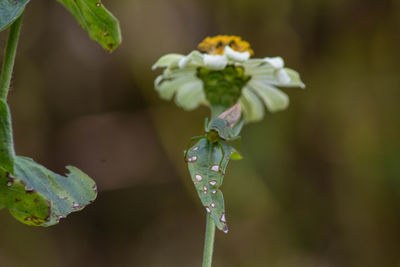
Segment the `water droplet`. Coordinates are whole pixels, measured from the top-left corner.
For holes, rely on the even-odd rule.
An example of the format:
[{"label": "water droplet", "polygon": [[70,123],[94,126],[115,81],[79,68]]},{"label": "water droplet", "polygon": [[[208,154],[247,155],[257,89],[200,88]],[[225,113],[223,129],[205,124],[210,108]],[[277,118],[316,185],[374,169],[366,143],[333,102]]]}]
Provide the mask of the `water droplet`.
[{"label": "water droplet", "polygon": [[227,226],[225,225],[222,230],[224,233],[228,233],[228,231],[229,231]]},{"label": "water droplet", "polygon": [[197,174],[196,173],[195,178],[196,180],[200,182],[203,178],[201,175]]},{"label": "water droplet", "polygon": [[222,215],[220,219],[220,221],[225,223],[226,222],[225,213],[222,213]]},{"label": "water droplet", "polygon": [[212,193],[212,194],[216,194],[217,192],[217,190],[213,190]]},{"label": "water droplet", "polygon": [[101,3],[99,2],[95,4],[97,5],[95,6],[100,7],[101,5]]},{"label": "water droplet", "polygon": [[219,165],[215,164],[216,165],[212,165],[211,168],[212,171],[219,172]]},{"label": "water droplet", "polygon": [[14,182],[10,181],[8,183],[7,181],[7,186],[10,187],[14,184],[12,183]]},{"label": "water droplet", "polygon": [[200,149],[199,148],[201,147],[197,146],[193,148],[192,151],[196,151]]},{"label": "water droplet", "polygon": [[97,194],[98,191],[96,183],[95,186],[94,184],[92,188]]},{"label": "water droplet", "polygon": [[209,205],[213,208],[215,208],[215,203],[213,202]]},{"label": "water droplet", "polygon": [[56,218],[57,223],[58,222],[62,219],[65,218],[65,217],[61,215],[57,215]]},{"label": "water droplet", "polygon": [[215,180],[213,180],[209,182],[210,185],[215,186],[217,183],[217,181]]},{"label": "water droplet", "polygon": [[205,186],[203,186],[203,193],[206,194],[208,193],[208,188]]},{"label": "water droplet", "polygon": [[76,203],[73,202],[73,206],[71,206],[75,209],[80,208],[80,204]]},{"label": "water droplet", "polygon": [[193,156],[188,158],[188,162],[195,162],[197,160],[197,156]]},{"label": "water droplet", "polygon": [[209,213],[210,215],[211,212],[210,208],[207,206],[205,206],[205,208],[208,214]]}]

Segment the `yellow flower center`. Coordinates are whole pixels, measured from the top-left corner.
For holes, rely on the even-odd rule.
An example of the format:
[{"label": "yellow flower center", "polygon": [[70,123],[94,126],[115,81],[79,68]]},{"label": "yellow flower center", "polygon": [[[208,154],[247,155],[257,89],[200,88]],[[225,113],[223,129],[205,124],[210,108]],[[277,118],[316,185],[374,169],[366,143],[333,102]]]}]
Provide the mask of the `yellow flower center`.
[{"label": "yellow flower center", "polygon": [[209,37],[205,38],[198,46],[199,51],[213,55],[223,55],[225,46],[230,46],[234,50],[240,52],[249,52],[252,57],[254,55],[254,51],[250,48],[250,44],[242,39],[242,38],[238,36],[218,35],[219,36]]}]

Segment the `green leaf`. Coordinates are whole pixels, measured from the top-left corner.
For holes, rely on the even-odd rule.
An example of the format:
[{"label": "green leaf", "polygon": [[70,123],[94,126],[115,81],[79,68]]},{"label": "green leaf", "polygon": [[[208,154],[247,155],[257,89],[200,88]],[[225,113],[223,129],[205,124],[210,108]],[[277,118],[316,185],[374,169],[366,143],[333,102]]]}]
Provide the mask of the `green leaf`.
[{"label": "green leaf", "polygon": [[226,168],[229,161],[229,155],[237,151],[234,148],[224,141],[220,141],[226,156],[222,160],[223,154],[220,146],[217,142],[211,143],[205,138],[199,141],[189,149],[187,156],[188,166],[191,177],[201,201],[207,212],[213,220],[217,228],[227,233],[228,229],[226,222],[224,200],[222,192],[219,188],[222,184]]},{"label": "green leaf", "polygon": [[13,143],[12,132],[10,113],[7,103],[4,100],[0,99],[0,169],[2,168],[8,172],[14,173],[14,161],[15,155]]},{"label": "green leaf", "polygon": [[60,219],[65,217],[72,212],[81,210],[95,199],[97,195],[97,190],[95,182],[77,168],[68,165],[69,174],[65,177],[57,174],[49,170],[35,162],[31,159],[26,157],[17,156],[15,162],[15,175],[0,169],[0,206],[6,206],[14,217],[21,222],[28,225],[37,226],[51,226],[58,223]]},{"label": "green leaf", "polygon": [[0,0],[0,31],[2,31],[12,24],[21,14],[23,12],[25,5],[30,1],[28,0]]},{"label": "green leaf", "polygon": [[96,41],[107,51],[112,51],[116,49],[121,42],[121,34],[118,20],[104,7],[100,0],[56,0],[67,8],[73,15],[77,21],[89,34],[90,38]]}]

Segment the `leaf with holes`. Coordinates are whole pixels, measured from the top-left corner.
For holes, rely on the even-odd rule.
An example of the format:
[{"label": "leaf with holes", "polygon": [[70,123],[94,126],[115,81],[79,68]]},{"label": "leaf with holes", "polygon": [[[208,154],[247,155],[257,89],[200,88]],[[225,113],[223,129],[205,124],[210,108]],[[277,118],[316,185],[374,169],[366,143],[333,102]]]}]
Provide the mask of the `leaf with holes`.
[{"label": "leaf with holes", "polygon": [[[220,140],[221,147],[217,142],[211,143],[207,138],[203,138],[188,150],[187,157],[189,171],[199,197],[208,214],[210,215],[218,229],[219,229],[227,233],[228,229],[226,222],[224,200],[222,192],[219,188],[222,184],[226,168],[232,153],[237,151],[225,141]],[[223,153],[221,149],[222,145],[225,155],[223,159]]]},{"label": "leaf with holes", "polygon": [[107,51],[112,51],[116,49],[121,42],[121,34],[118,20],[104,7],[100,0],[56,0],[67,8],[73,15],[77,21],[89,34],[90,38],[96,41]]},{"label": "leaf with holes", "polygon": [[12,132],[10,112],[8,106],[4,100],[0,99],[0,167],[9,172],[12,173],[14,172],[14,161],[15,155],[13,143]]},{"label": "leaf with holes", "polygon": [[30,1],[28,0],[0,0],[0,31],[2,31],[12,24],[21,14],[23,12],[25,5]]},{"label": "leaf with holes", "polygon": [[58,175],[35,162],[31,159],[26,157],[17,156],[15,159],[15,170],[14,175],[0,168],[0,206],[6,206],[11,214],[19,221],[28,225],[37,226],[51,226],[58,223],[60,219],[65,217],[72,212],[81,210],[95,199],[97,195],[97,190],[95,182],[77,168],[68,165],[69,173],[65,176]]}]

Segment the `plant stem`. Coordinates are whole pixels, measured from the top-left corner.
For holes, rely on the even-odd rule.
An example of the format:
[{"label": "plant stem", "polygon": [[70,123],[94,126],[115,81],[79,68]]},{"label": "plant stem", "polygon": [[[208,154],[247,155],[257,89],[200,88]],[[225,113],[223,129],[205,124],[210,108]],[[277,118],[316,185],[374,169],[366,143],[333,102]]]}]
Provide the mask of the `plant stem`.
[{"label": "plant stem", "polygon": [[207,214],[206,226],[205,239],[204,247],[203,260],[203,267],[211,267],[212,261],[214,243],[215,231],[215,225],[211,217]]},{"label": "plant stem", "polygon": [[6,48],[1,72],[0,77],[0,98],[6,101],[10,85],[12,73],[14,65],[15,58],[17,47],[19,36],[23,14],[23,12],[18,19],[10,26],[9,34]]}]

